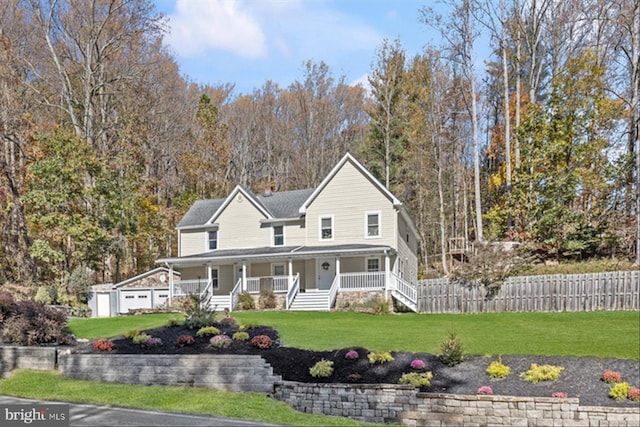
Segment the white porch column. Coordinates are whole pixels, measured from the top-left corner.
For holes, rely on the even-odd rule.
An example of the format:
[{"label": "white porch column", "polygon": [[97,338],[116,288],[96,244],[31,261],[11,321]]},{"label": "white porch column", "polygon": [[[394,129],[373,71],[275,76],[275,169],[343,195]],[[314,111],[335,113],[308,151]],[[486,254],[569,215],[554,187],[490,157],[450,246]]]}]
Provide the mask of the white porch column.
[{"label": "white porch column", "polygon": [[172,302],[174,290],[174,275],[173,266],[169,264],[169,302],[168,304],[170,308],[172,306]]},{"label": "white porch column", "polygon": [[293,284],[293,271],[292,260],[290,257],[288,260],[288,290],[290,290],[292,288]]},{"label": "white porch column", "polygon": [[247,290],[247,284],[246,265],[246,260],[243,260],[242,263],[242,288],[243,292],[246,292]]},{"label": "white porch column", "polygon": [[340,257],[336,257],[335,263],[337,280],[338,282],[338,289],[339,289],[341,284],[340,281],[341,280],[340,275]]},{"label": "white porch column", "polygon": [[388,293],[390,286],[391,282],[390,259],[388,252],[385,252],[385,300],[389,301]]}]

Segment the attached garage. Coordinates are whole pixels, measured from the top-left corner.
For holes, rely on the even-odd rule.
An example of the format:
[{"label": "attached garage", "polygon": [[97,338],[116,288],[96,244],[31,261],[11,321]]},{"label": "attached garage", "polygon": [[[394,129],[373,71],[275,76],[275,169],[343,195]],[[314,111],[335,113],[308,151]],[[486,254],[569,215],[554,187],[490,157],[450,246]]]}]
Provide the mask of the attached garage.
[{"label": "attached garage", "polygon": [[[92,312],[92,317],[107,317],[129,313],[133,310],[164,308],[169,300],[169,278],[170,270],[161,267],[115,284],[103,284],[94,286],[89,296],[88,305]],[[174,280],[179,280],[180,274],[174,271]]]}]

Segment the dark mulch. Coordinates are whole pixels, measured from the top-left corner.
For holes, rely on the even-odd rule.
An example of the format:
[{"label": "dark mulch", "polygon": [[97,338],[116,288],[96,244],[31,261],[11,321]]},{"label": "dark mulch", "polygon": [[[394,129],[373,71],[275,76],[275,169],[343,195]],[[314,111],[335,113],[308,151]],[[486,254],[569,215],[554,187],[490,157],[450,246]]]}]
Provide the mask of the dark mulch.
[{"label": "dark mulch", "polygon": [[[155,349],[144,349],[123,337],[112,340],[114,353],[129,354],[245,354],[262,356],[284,380],[303,382],[366,384],[379,383],[397,384],[401,374],[412,371],[410,364],[412,360],[419,359],[425,362],[427,371],[431,371],[434,375],[429,388],[423,391],[436,393],[475,394],[481,386],[490,386],[495,394],[515,396],[539,396],[550,397],[555,392],[566,392],[569,397],[579,397],[581,405],[596,406],[637,407],[639,403],[628,400],[616,401],[608,397],[609,385],[600,380],[601,374],[607,370],[619,371],[624,381],[636,387],[640,386],[640,365],[637,361],[616,359],[527,356],[502,356],[502,362],[511,368],[511,374],[505,379],[491,380],[486,373],[486,367],[498,357],[468,356],[461,364],[451,367],[444,365],[436,355],[425,353],[391,352],[395,360],[381,365],[371,365],[367,359],[368,350],[363,348],[353,348],[328,351],[314,351],[282,346],[277,331],[269,327],[261,326],[247,331],[251,337],[258,335],[268,335],[275,343],[271,349],[259,349],[246,342],[233,342],[228,349],[214,349],[209,347],[209,338],[197,337],[195,331],[182,326],[175,326],[149,330],[144,332],[162,340],[163,345]],[[558,380],[531,384],[520,378],[519,374],[529,369],[531,363],[555,365],[565,367]],[[309,368],[322,359],[334,361],[334,373],[328,378],[314,378],[309,373]],[[183,347],[175,346],[176,338],[181,335],[192,335],[195,339],[195,344]],[[223,333],[231,336],[238,328],[217,325]],[[90,342],[84,346],[78,344],[76,352],[93,352]],[[349,360],[344,357],[349,350],[358,351],[358,360]]]}]

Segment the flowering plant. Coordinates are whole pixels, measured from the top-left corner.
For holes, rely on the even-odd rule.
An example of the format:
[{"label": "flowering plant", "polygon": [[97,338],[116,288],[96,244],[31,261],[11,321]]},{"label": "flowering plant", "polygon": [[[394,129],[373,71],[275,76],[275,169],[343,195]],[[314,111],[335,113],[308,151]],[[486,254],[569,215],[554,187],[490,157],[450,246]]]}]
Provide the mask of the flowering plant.
[{"label": "flowering plant", "polygon": [[106,351],[108,352],[113,350],[113,347],[112,342],[106,339],[98,339],[93,345],[94,350],[99,351]]},{"label": "flowering plant", "polygon": [[345,355],[345,359],[351,360],[355,360],[359,358],[359,356],[358,352],[354,350],[349,350]]},{"label": "flowering plant", "polygon": [[190,335],[182,335],[176,338],[176,345],[180,347],[188,346],[193,344],[195,343],[195,339]]},{"label": "flowering plant", "polygon": [[636,387],[631,387],[628,392],[627,395],[628,399],[632,400],[637,402],[640,401],[640,388]]},{"label": "flowering plant", "polygon": [[271,347],[272,345],[272,341],[270,337],[266,335],[258,335],[254,337],[253,337],[250,342],[254,346],[261,349],[267,349]]},{"label": "flowering plant", "polygon": [[565,392],[554,392],[553,394],[552,392],[552,397],[555,398],[567,398],[568,396],[569,395]]},{"label": "flowering plant", "polygon": [[483,386],[478,389],[477,394],[486,395],[492,395],[493,393],[493,391],[491,387],[487,386]]},{"label": "flowering plant", "polygon": [[426,366],[425,362],[419,359],[415,359],[410,363],[410,367],[413,369],[418,370],[424,369]]},{"label": "flowering plant", "polygon": [[223,348],[227,348],[231,345],[232,341],[232,339],[226,335],[222,334],[220,334],[212,337],[209,342],[210,342],[210,347],[221,349]]},{"label": "flowering plant", "polygon": [[162,346],[162,340],[159,338],[155,337],[151,337],[144,340],[140,345],[146,348],[154,348]]},{"label": "flowering plant", "polygon": [[622,381],[620,372],[608,370],[603,373],[603,374],[601,378],[602,380],[603,381],[610,384],[619,383]]}]

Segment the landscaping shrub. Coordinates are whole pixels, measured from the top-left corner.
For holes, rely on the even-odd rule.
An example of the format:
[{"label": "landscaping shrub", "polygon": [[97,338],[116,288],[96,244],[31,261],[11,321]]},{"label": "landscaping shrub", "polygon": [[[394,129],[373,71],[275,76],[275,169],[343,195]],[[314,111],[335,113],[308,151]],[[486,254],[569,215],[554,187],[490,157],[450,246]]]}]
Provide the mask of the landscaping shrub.
[{"label": "landscaping shrub", "polygon": [[357,382],[361,380],[362,378],[363,377],[359,374],[357,373],[353,373],[348,375],[347,380],[350,382]]},{"label": "landscaping shrub", "polygon": [[136,336],[140,334],[140,331],[136,329],[132,330],[127,331],[124,335],[126,337],[124,338],[132,339]]},{"label": "landscaping shrub", "polygon": [[184,326],[185,324],[185,319],[176,317],[169,319],[168,323],[167,321],[167,326],[170,327],[177,327]]},{"label": "landscaping shrub", "polygon": [[226,335],[222,334],[218,335],[214,335],[210,340],[210,347],[220,349],[227,348],[231,345],[232,341],[232,339]]},{"label": "landscaping shrub", "polygon": [[93,349],[97,351],[102,351],[109,352],[113,350],[113,347],[112,342],[106,339],[100,339],[96,341],[95,341],[93,345]]},{"label": "landscaping shrub", "polygon": [[333,367],[334,361],[329,361],[322,359],[311,367],[309,371],[310,375],[315,378],[325,378],[331,376],[333,372]]},{"label": "landscaping shrub", "polygon": [[258,304],[261,309],[276,309],[276,299],[275,294],[273,291],[266,289],[261,289],[259,297]]},{"label": "landscaping shrub", "polygon": [[497,361],[493,361],[488,367],[486,371],[490,378],[503,378],[507,377],[510,373],[510,367],[503,364],[501,358]]},{"label": "landscaping shrub", "polygon": [[221,331],[217,328],[213,326],[204,326],[206,327],[202,327],[197,331],[196,335],[200,337],[211,336],[219,335]]},{"label": "landscaping shrub", "polygon": [[144,340],[140,343],[141,347],[148,349],[158,348],[162,346],[162,340],[159,338],[150,336],[150,337]]},{"label": "landscaping shrub", "polygon": [[34,298],[35,302],[45,305],[50,305],[55,303],[57,298],[57,291],[54,287],[44,286],[40,286],[37,291],[36,295]]},{"label": "landscaping shrub", "polygon": [[568,396],[569,395],[565,392],[553,392],[552,395],[553,398],[567,398]]},{"label": "landscaping shrub", "polygon": [[629,392],[628,390],[627,396],[630,400],[638,402],[639,400],[640,402],[640,388],[634,387],[630,387]]},{"label": "landscaping shrub", "polygon": [[440,348],[441,350],[440,358],[442,362],[451,367],[457,365],[463,361],[463,344],[454,331],[450,331],[448,336],[442,344]]},{"label": "landscaping shrub", "polygon": [[354,350],[349,350],[345,355],[345,359],[352,360],[356,360],[360,357],[359,356],[358,352]]},{"label": "landscaping shrub", "polygon": [[251,310],[255,309],[255,303],[253,297],[248,292],[244,292],[239,295],[238,302],[238,309],[243,310]]},{"label": "landscaping shrub", "polygon": [[241,331],[237,331],[239,332],[235,332],[232,336],[232,339],[235,341],[245,341],[249,340],[249,335],[247,332]]},{"label": "landscaping shrub", "polygon": [[369,362],[372,364],[382,364],[393,361],[394,359],[390,352],[370,352],[367,357],[368,357]]},{"label": "landscaping shrub", "polygon": [[609,392],[609,396],[615,400],[622,400],[627,398],[628,394],[632,387],[626,382],[619,382],[612,386]]},{"label": "landscaping shrub", "polygon": [[430,372],[419,373],[415,372],[410,372],[412,373],[407,373],[403,374],[399,380],[399,384],[406,384],[411,385],[415,387],[425,387],[425,388],[430,386],[430,382],[434,375]]},{"label": "landscaping shrub", "polygon": [[232,327],[236,327],[238,326],[238,322],[237,321],[234,317],[226,315],[220,322],[220,324],[223,326]]},{"label": "landscaping shrub", "polygon": [[66,315],[62,312],[30,300],[14,302],[5,295],[2,301],[2,335],[7,342],[22,345],[35,345],[52,344],[69,345],[73,343],[73,339],[67,332]]},{"label": "landscaping shrub", "polygon": [[146,341],[151,338],[152,338],[152,336],[145,333],[140,333],[132,337],[132,342],[137,345],[141,345]]},{"label": "landscaping shrub", "polygon": [[259,324],[253,323],[245,323],[240,326],[240,329],[248,330],[255,329],[259,328],[260,326]]},{"label": "landscaping shrub", "polygon": [[210,307],[209,301],[203,299],[197,294],[188,295],[191,303],[188,307],[186,313],[185,325],[191,329],[198,329],[207,326],[213,325],[215,321],[215,310]]},{"label": "landscaping shrub", "polygon": [[527,381],[535,384],[542,381],[556,380],[564,368],[562,367],[551,365],[539,365],[532,363],[529,370],[520,374],[520,377]]},{"label": "landscaping shrub", "polygon": [[261,349],[266,349],[271,348],[272,344],[272,341],[270,337],[266,335],[258,335],[254,337],[250,341],[253,346],[254,346]]},{"label": "landscaping shrub", "polygon": [[419,359],[414,359],[416,360],[412,360],[412,361],[410,364],[411,369],[417,370],[421,370],[425,368],[426,366],[425,362]]},{"label": "landscaping shrub", "polygon": [[190,335],[180,335],[176,340],[175,344],[179,347],[183,347],[192,345],[196,342],[195,341],[194,337]]},{"label": "landscaping shrub", "polygon": [[11,294],[7,293],[9,292],[0,291],[0,323],[3,323],[5,319],[7,319],[13,315],[16,310],[16,302]]},{"label": "landscaping shrub", "polygon": [[489,386],[482,386],[477,390],[477,394],[482,395],[492,395],[493,393],[493,391],[491,387]]},{"label": "landscaping shrub", "polygon": [[608,370],[603,373],[603,374],[601,378],[604,382],[611,384],[618,383],[622,381],[621,375],[619,372],[615,371]]}]

